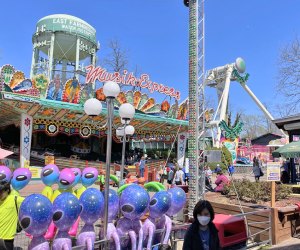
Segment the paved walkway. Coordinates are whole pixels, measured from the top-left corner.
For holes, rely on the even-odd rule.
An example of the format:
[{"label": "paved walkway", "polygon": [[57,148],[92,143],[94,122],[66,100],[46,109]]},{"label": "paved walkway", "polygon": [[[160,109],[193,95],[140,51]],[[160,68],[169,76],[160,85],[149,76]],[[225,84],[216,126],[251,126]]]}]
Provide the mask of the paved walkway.
[{"label": "paved walkway", "polygon": [[275,250],[299,250],[300,248],[300,239],[296,238],[292,238],[279,244],[270,248],[270,249]]}]

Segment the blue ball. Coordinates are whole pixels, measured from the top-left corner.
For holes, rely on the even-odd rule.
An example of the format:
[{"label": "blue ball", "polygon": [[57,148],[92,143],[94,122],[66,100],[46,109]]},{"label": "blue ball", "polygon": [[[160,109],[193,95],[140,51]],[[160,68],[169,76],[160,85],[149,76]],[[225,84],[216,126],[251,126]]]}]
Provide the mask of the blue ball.
[{"label": "blue ball", "polygon": [[104,203],[104,198],[102,194],[98,189],[92,188],[88,188],[87,190],[83,192],[79,200],[82,207],[82,210],[80,216],[83,221],[87,224],[92,224],[96,222],[100,216],[101,213],[103,213]]},{"label": "blue ball", "polygon": [[21,226],[24,230],[26,232],[33,236],[40,236],[44,234],[47,230],[52,220],[52,204],[48,198],[40,194],[32,194],[25,198],[20,207],[19,214],[19,219]]},{"label": "blue ball", "polygon": [[169,209],[171,205],[171,198],[170,194],[166,191],[160,191],[156,193],[155,193],[153,197],[152,197],[149,205],[150,217],[155,218],[159,218],[163,216]]},{"label": "blue ball", "polygon": [[136,184],[131,184],[122,192],[120,200],[120,208],[124,217],[133,220],[141,217],[148,207],[150,199],[148,192],[143,188]]},{"label": "blue ball", "polygon": [[73,194],[66,192],[61,194],[54,200],[53,205],[53,221],[59,230],[64,231],[68,231],[70,227],[74,224],[78,217],[81,211],[81,207],[78,199]]},{"label": "blue ball", "polygon": [[186,195],[183,189],[178,187],[176,187],[169,189],[167,192],[170,194],[171,198],[171,205],[169,209],[166,214],[169,216],[172,216],[178,213],[184,206],[186,202]]}]

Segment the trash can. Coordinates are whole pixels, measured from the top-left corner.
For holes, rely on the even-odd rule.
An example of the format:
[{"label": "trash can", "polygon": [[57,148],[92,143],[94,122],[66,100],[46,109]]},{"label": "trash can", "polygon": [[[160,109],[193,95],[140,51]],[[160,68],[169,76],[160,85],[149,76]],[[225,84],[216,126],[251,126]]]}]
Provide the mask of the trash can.
[{"label": "trash can", "polygon": [[246,225],[244,219],[240,217],[237,217],[229,215],[220,214],[216,214],[215,217],[214,221],[213,221],[219,232],[220,246],[221,246],[223,250],[232,250],[245,249],[247,241],[247,236]]}]

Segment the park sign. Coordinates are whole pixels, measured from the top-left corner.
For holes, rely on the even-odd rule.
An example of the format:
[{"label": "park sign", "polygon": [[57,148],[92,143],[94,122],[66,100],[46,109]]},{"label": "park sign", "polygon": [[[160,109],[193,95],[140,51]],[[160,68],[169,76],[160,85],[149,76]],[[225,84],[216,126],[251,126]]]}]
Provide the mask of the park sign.
[{"label": "park sign", "polygon": [[93,83],[97,80],[101,82],[113,81],[119,84],[147,89],[148,89],[150,93],[157,92],[173,97],[178,100],[180,99],[180,91],[176,90],[175,88],[166,86],[166,85],[155,82],[150,80],[150,76],[147,74],[143,74],[139,77],[134,76],[134,75],[131,71],[130,74],[127,70],[123,70],[123,74],[119,73],[120,72],[109,73],[106,69],[101,67],[102,66],[94,67],[92,64],[86,67],[87,73],[85,83]]},{"label": "park sign", "polygon": [[75,34],[81,37],[86,39],[95,44],[97,43],[96,38],[96,31],[93,27],[83,20],[73,16],[61,14],[54,14],[56,15],[51,15],[44,17],[38,21],[36,29],[36,33],[44,32],[48,31],[53,32],[67,32]]},{"label": "park sign", "polygon": [[280,168],[281,166],[279,162],[268,162],[267,165],[267,181],[280,181],[281,170]]}]

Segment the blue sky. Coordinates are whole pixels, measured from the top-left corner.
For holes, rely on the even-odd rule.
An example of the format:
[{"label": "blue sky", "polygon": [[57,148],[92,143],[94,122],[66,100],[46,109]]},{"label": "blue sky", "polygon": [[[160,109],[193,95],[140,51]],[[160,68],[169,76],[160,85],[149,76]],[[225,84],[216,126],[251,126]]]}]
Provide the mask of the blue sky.
[{"label": "blue sky", "polygon": [[[43,16],[62,13],[76,16],[90,23],[97,31],[97,37],[103,47],[97,55],[101,58],[107,54],[107,42],[112,38],[117,38],[121,43],[123,47],[129,49],[129,58],[131,71],[137,65],[141,73],[149,73],[152,80],[181,89],[183,99],[188,94],[188,10],[183,4],[182,0],[90,0],[81,1],[75,0],[70,1],[64,0],[31,0],[21,1],[11,0],[2,2],[0,20],[1,25],[0,42],[0,65],[8,63],[25,72],[28,77],[31,62],[32,48],[31,37],[35,29],[36,22]],[[206,69],[207,69],[233,62],[238,55],[245,59],[247,66],[247,70],[250,74],[249,86],[260,99],[270,105],[282,102],[275,90],[277,69],[277,61],[280,49],[299,34],[300,24],[299,12],[300,8],[300,2],[293,0],[255,0],[247,1],[229,0],[225,1],[217,0],[210,0],[205,3],[206,13]],[[259,110],[238,84],[234,83],[231,88],[230,97],[231,106],[237,109],[241,107],[249,113],[255,113]]]}]

